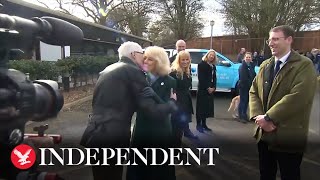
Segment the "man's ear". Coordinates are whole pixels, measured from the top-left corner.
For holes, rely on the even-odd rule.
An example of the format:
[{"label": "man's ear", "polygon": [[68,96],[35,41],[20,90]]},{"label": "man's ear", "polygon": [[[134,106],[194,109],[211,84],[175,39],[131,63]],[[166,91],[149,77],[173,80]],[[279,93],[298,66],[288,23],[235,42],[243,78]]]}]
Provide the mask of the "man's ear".
[{"label": "man's ear", "polygon": [[287,40],[290,42],[288,43],[293,43],[293,38],[294,37],[291,36],[287,37]]}]

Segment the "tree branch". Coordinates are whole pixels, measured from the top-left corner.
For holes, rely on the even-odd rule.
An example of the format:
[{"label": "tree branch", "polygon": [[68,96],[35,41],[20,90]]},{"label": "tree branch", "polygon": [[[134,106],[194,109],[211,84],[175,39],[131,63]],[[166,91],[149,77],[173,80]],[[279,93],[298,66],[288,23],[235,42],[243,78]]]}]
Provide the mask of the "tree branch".
[{"label": "tree branch", "polygon": [[37,0],[37,2],[41,4],[47,8],[50,9],[48,5],[40,0]]},{"label": "tree branch", "polygon": [[97,14],[91,9],[85,5],[85,3],[86,1],[81,0],[79,1],[73,1],[72,4],[75,5],[76,5],[82,8],[86,13],[87,17],[88,17],[92,18],[95,23],[99,23],[99,19]]}]

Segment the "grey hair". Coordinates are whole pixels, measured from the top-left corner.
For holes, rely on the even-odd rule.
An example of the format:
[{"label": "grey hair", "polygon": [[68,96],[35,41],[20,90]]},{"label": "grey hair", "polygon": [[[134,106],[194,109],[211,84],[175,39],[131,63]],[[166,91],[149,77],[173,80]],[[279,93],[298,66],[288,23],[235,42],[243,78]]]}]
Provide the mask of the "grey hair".
[{"label": "grey hair", "polygon": [[142,48],[139,44],[135,42],[128,41],[121,44],[121,45],[118,49],[119,58],[121,59],[122,57],[126,57],[130,58],[131,53],[135,52],[135,51],[139,52],[143,52]]}]

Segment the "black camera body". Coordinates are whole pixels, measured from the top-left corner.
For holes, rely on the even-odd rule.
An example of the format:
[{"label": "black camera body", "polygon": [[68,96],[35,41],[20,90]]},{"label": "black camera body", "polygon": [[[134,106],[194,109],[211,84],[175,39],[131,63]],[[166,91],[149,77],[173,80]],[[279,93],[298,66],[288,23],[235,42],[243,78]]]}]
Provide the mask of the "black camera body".
[{"label": "black camera body", "polygon": [[10,156],[12,149],[23,141],[24,133],[24,129],[27,121],[41,121],[51,117],[55,117],[63,106],[63,97],[58,88],[57,82],[49,80],[39,80],[31,82],[25,74],[17,70],[9,69],[7,65],[11,49],[30,48],[34,47],[34,43],[41,41],[53,45],[64,46],[81,43],[83,39],[83,33],[80,28],[70,23],[60,19],[51,17],[33,18],[31,20],[5,14],[0,14],[0,103],[0,178],[11,179],[16,176],[15,172],[16,170],[11,163]]}]

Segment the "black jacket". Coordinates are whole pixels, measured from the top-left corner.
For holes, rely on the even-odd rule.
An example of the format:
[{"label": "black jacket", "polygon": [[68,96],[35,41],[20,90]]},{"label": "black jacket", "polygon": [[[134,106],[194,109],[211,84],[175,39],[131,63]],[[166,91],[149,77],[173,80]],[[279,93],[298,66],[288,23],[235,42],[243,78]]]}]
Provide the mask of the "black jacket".
[{"label": "black jacket", "polygon": [[250,63],[249,67],[248,65],[244,60],[239,68],[239,87],[242,89],[250,89],[253,80],[256,75],[255,71],[255,67],[253,63]]},{"label": "black jacket", "polygon": [[198,86],[198,91],[206,91],[207,93],[207,90],[209,87],[214,88],[216,88],[216,80],[217,82],[216,73],[216,67],[214,64],[212,68],[207,62],[203,61],[198,64],[198,81],[199,79]]},{"label": "black jacket", "polygon": [[177,95],[177,103],[179,110],[185,113],[188,113],[193,114],[193,111],[192,98],[190,93],[190,89],[192,85],[192,79],[191,74],[189,78],[186,73],[183,74],[183,78],[179,77],[176,71],[174,71],[170,73],[170,76],[174,78],[176,81],[176,87],[175,91]]},{"label": "black jacket", "polygon": [[152,120],[161,120],[176,109],[173,101],[163,104],[157,104],[161,100],[148,85],[145,74],[137,65],[127,58],[122,58],[120,61],[107,67],[99,78],[94,91],[92,104],[93,108],[93,111],[87,127],[82,137],[81,144],[87,147],[129,147],[130,136],[131,120],[133,113],[138,110],[145,113],[148,118]]},{"label": "black jacket", "polygon": [[214,117],[214,93],[210,94],[209,94],[208,90],[209,86],[211,88],[216,88],[217,79],[216,76],[216,66],[211,67],[207,62],[203,61],[198,64],[198,88],[197,95],[196,110],[196,114],[197,118],[201,118]]},{"label": "black jacket", "polygon": [[171,64],[176,58],[177,54],[173,55],[173,56],[169,58]]}]

